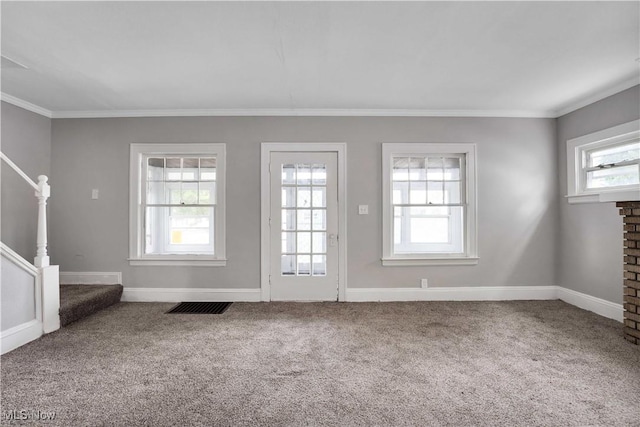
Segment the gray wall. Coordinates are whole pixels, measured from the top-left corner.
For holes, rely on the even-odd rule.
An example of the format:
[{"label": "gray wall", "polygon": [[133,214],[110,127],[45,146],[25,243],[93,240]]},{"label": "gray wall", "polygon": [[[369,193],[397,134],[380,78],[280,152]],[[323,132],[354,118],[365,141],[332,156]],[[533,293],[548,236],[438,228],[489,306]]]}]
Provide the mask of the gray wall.
[{"label": "gray wall", "polygon": [[557,120],[560,196],[560,232],[559,285],[600,298],[622,304],[623,256],[622,220],[614,203],[597,203],[570,205],[563,196],[567,194],[566,140],[598,131],[640,118],[640,86],[636,86],[563,116]]},{"label": "gray wall", "polygon": [[[192,287],[259,288],[260,142],[346,142],[348,155],[348,286],[354,287],[419,286],[419,278],[428,278],[430,286],[555,285],[558,224],[558,200],[556,131],[554,119],[432,118],[187,117],[178,118],[63,119],[53,121],[52,179],[55,183],[55,196],[51,201],[52,227],[50,231],[53,263],[60,265],[62,271],[122,271],[124,285],[128,287]],[[128,263],[128,180],[129,144],[136,142],[223,142],[227,144],[228,167],[227,182],[227,266],[215,268],[130,267]],[[448,267],[381,267],[381,142],[474,142],[478,144],[479,206],[479,265]],[[369,216],[357,216],[357,204],[370,204]],[[100,189],[100,200],[91,200],[91,188]]]},{"label": "gray wall", "polygon": [[[42,174],[50,176],[51,152],[51,120],[42,116],[4,102],[1,102],[1,150],[33,180],[37,182],[37,176]],[[19,254],[32,263],[36,252],[37,204],[33,189],[9,167],[2,162],[1,185],[1,240]],[[55,197],[56,188],[51,195]]]}]

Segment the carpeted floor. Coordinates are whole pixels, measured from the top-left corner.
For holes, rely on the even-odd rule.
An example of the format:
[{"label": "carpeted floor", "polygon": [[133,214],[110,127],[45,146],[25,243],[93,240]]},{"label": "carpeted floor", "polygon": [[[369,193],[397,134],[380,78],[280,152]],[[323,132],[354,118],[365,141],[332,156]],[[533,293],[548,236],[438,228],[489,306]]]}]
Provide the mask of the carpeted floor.
[{"label": "carpeted floor", "polygon": [[623,340],[621,324],[557,301],[523,301],[509,302],[323,303],[235,303],[222,315],[180,315],[163,313],[174,304],[120,303],[1,357],[2,411],[55,411],[56,418],[45,425],[78,426],[125,426],[358,425],[607,426],[640,426],[640,348]]}]

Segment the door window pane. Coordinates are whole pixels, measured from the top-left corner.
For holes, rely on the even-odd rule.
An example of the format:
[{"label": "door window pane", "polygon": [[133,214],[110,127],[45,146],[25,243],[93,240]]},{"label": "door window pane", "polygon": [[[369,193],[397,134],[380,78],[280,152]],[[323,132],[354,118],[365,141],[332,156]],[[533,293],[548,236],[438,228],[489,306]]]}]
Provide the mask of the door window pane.
[{"label": "door window pane", "polygon": [[292,254],[296,252],[296,232],[282,232],[282,253],[287,253]]},{"label": "door window pane", "polygon": [[313,210],[312,213],[312,222],[313,230],[326,230],[326,210]]},{"label": "door window pane", "polygon": [[311,210],[305,209],[306,210],[299,209],[301,210],[297,210],[297,229],[300,230],[311,230]]},{"label": "door window pane", "polygon": [[291,164],[287,164],[282,166],[282,184],[285,185],[295,185],[296,183],[296,166]]},{"label": "door window pane", "polygon": [[282,275],[296,275],[296,255],[282,255],[281,260],[281,269]]},{"label": "door window pane", "polygon": [[282,199],[281,201],[282,207],[292,207],[292,208],[296,206],[296,187],[282,187]]},{"label": "door window pane", "polygon": [[309,187],[298,187],[297,192],[297,207],[300,208],[307,208],[311,207],[311,188]]},{"label": "door window pane", "polygon": [[310,185],[311,183],[311,165],[303,164],[297,166],[297,184],[300,185]]},{"label": "door window pane", "polygon": [[312,184],[315,185],[319,185],[323,186],[326,185],[326,166],[324,165],[313,165],[312,174]]},{"label": "door window pane", "polygon": [[309,255],[298,255],[297,258],[298,275],[301,276],[309,276],[311,272],[311,256]]},{"label": "door window pane", "polygon": [[310,253],[311,251],[311,233],[307,232],[298,232],[297,235],[297,252],[300,253]]},{"label": "door window pane", "polygon": [[325,253],[326,251],[326,233],[322,232],[314,232],[312,238],[313,253]]},{"label": "door window pane", "polygon": [[296,210],[288,209],[282,209],[282,230],[295,230],[296,228]]},{"label": "door window pane", "polygon": [[313,258],[313,276],[325,276],[326,274],[326,255],[313,255],[312,260]]},{"label": "door window pane", "polygon": [[282,252],[282,275],[326,275],[326,226],[327,220],[326,203],[327,191],[326,187],[327,179],[326,164],[288,164],[282,166],[282,207],[287,209],[281,209],[283,237]]},{"label": "door window pane", "polygon": [[313,207],[326,207],[326,187],[313,187],[312,192],[312,201]]}]

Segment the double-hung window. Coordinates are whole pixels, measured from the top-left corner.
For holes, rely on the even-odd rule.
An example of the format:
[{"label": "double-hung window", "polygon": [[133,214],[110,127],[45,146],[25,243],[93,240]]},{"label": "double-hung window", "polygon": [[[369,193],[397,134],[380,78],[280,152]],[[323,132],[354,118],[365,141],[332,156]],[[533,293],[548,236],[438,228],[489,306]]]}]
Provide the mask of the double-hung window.
[{"label": "double-hung window", "polygon": [[477,264],[476,238],[475,177],[475,144],[384,143],[383,148],[383,265]]},{"label": "double-hung window", "polygon": [[631,122],[567,141],[568,198],[570,203],[626,201],[640,200],[640,120]]},{"label": "double-hung window", "polygon": [[218,266],[225,265],[225,238],[224,234],[225,212],[224,206],[225,172],[225,144],[131,144],[130,231],[130,260],[133,265],[201,265]]}]

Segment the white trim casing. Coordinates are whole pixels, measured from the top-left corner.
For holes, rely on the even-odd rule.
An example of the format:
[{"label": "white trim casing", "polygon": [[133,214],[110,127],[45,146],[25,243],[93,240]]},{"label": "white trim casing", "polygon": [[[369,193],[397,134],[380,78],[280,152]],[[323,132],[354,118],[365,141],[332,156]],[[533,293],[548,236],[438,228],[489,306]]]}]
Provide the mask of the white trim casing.
[{"label": "white trim casing", "polygon": [[619,322],[623,322],[624,313],[624,309],[622,304],[615,303],[586,294],[562,287],[557,287],[557,298],[567,303],[588,311],[590,311],[605,317],[615,320]]},{"label": "white trim casing", "polygon": [[200,289],[196,288],[124,288],[122,299],[123,302],[171,302],[202,301],[218,301],[241,302],[257,302],[261,301],[261,292],[259,288],[251,289],[218,289],[204,288]]},{"label": "white trim casing", "polygon": [[261,295],[262,301],[270,301],[270,285],[269,281],[270,267],[270,229],[269,225],[270,209],[270,176],[269,167],[271,152],[336,152],[338,157],[338,216],[339,220],[338,241],[339,254],[338,267],[338,301],[346,301],[347,277],[347,176],[346,160],[347,150],[346,143],[261,143]]},{"label": "white trim casing", "polygon": [[433,110],[411,109],[279,109],[197,109],[111,110],[50,110],[3,92],[0,95],[1,100],[24,109],[52,119],[77,118],[110,118],[133,117],[156,117],[247,116],[283,116],[300,117],[304,116],[347,117],[351,116],[362,117],[493,117],[516,118],[557,118],[637,85],[640,83],[636,75],[605,88],[580,97],[576,100],[554,110],[517,110],[511,109],[497,110],[493,109],[477,110]]},{"label": "white trim casing", "polygon": [[608,86],[600,90],[595,91],[590,94],[581,96],[573,102],[569,103],[553,112],[551,118],[557,118],[594,103],[608,97],[633,87],[640,84],[640,79],[636,72],[632,77],[626,79]]},{"label": "white trim casing", "polygon": [[351,288],[347,290],[347,301],[352,302],[397,301],[499,301],[522,300],[550,300],[559,299],[570,304],[608,318],[621,322],[623,321],[623,306],[618,304],[559,286],[484,286],[482,287],[445,287],[423,288]]},{"label": "white trim casing", "polygon": [[122,284],[122,272],[60,272],[60,284],[65,284],[74,285],[78,284],[85,285],[99,285]]},{"label": "white trim casing", "polygon": [[2,332],[0,335],[0,354],[5,354],[13,350],[39,338],[43,335],[43,327],[42,322],[38,319],[35,319],[21,324]]},{"label": "white trim casing", "polygon": [[619,189],[583,190],[584,184],[582,177],[582,152],[592,147],[603,146],[620,141],[640,136],[640,119],[568,140],[567,145],[567,196],[565,196],[570,204],[625,201],[635,201],[640,200],[640,186],[636,189],[623,188]]},{"label": "white trim casing", "polygon": [[[0,333],[0,353],[4,354],[17,348],[42,336],[44,332],[43,323],[43,297],[42,286],[43,282],[41,272],[42,268],[37,268],[22,257],[5,244],[0,241],[0,255],[2,256],[33,277],[34,282],[35,314],[35,318]],[[59,309],[59,300],[57,306]]]},{"label": "white trim casing", "polygon": [[8,94],[1,91],[0,96],[0,100],[21,108],[28,111],[35,113],[48,118],[54,118],[55,114],[54,112],[45,108],[24,100]]},{"label": "white trim casing", "polygon": [[[222,143],[132,143],[130,147],[129,208],[129,263],[133,266],[213,266],[217,267],[226,266],[226,144]],[[143,240],[143,216],[139,208],[139,202],[141,198],[141,160],[143,155],[156,155],[160,156],[193,154],[198,155],[212,154],[213,152],[217,159],[216,174],[216,219],[214,224],[215,232],[215,256],[174,254],[168,255],[144,255]]]},{"label": "white trim casing", "polygon": [[[567,303],[617,321],[622,322],[623,318],[623,306],[618,304],[559,286],[489,286],[473,287],[398,288],[350,288],[346,290],[346,297],[343,301],[351,302],[432,301],[499,301],[522,300],[550,300],[559,299]],[[205,301],[258,302],[262,300],[260,289],[207,289],[185,288],[125,288],[123,294],[122,301],[129,302],[162,302]]]},{"label": "white trim casing", "polygon": [[[382,206],[383,216],[382,220],[383,252],[381,261],[383,266],[412,266],[435,265],[478,265],[477,232],[477,199],[476,144],[470,143],[382,143]],[[464,154],[465,158],[464,179],[464,193],[466,200],[466,207],[464,223],[464,254],[439,254],[393,255],[393,233],[392,220],[393,216],[391,198],[392,184],[391,159],[394,155],[403,156],[423,156],[429,154]]]},{"label": "white trim casing", "polygon": [[37,278],[39,273],[38,268],[36,267],[14,251],[8,246],[2,242],[0,242],[0,253],[8,259],[19,267],[26,271],[35,278]]},{"label": "white trim casing", "polygon": [[443,287],[421,288],[349,288],[347,294],[347,301],[359,302],[372,301],[486,301],[521,300],[549,300],[556,299],[557,286],[504,286],[472,287],[466,286],[464,287]]}]

